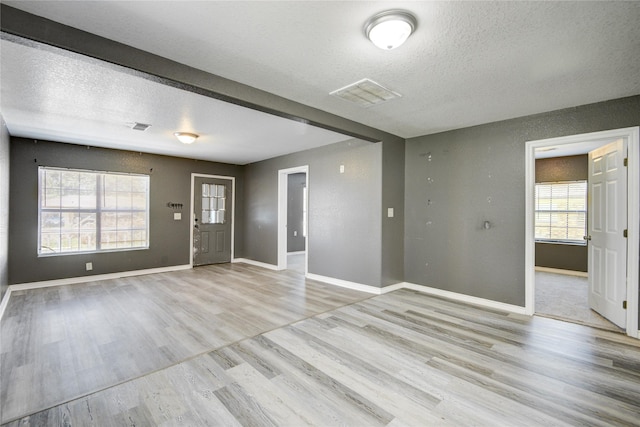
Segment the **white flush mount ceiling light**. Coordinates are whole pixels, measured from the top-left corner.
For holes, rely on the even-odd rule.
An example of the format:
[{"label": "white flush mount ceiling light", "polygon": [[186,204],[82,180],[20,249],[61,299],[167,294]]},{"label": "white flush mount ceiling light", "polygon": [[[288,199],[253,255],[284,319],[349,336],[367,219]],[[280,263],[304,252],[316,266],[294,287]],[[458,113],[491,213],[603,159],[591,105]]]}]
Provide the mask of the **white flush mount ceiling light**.
[{"label": "white flush mount ceiling light", "polygon": [[194,142],[200,136],[198,135],[193,133],[181,132],[175,132],[174,134],[177,138],[178,140],[184,144],[190,144]]},{"label": "white flush mount ceiling light", "polygon": [[377,14],[370,18],[365,24],[364,28],[366,36],[370,39],[373,44],[382,49],[387,50],[395,49],[404,43],[418,25],[416,19],[411,13],[400,10],[389,10]]}]

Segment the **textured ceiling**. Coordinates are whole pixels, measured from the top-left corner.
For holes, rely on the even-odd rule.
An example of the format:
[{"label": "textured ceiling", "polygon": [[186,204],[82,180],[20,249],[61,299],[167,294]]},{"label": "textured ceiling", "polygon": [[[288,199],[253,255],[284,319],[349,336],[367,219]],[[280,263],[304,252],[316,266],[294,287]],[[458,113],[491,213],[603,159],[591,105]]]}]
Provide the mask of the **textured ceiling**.
[{"label": "textured ceiling", "polygon": [[[177,1],[155,2],[131,1],[5,1],[6,4],[165,57],[406,138],[632,95],[640,94],[640,31],[636,28],[640,17],[640,2],[484,2],[254,1]],[[413,12],[419,21],[417,31],[402,47],[391,51],[379,50],[364,38],[361,28],[368,17],[387,8],[402,8]],[[399,99],[365,109],[328,95],[332,91],[364,78],[369,78],[402,95]]]},{"label": "textured ceiling", "polygon": [[[260,112],[161,84],[122,70],[117,66],[51,47],[39,48],[4,40],[0,41],[2,82],[2,113],[11,135],[65,142],[239,164],[245,164],[350,139],[350,137],[295,121]],[[194,132],[200,135],[196,143],[183,146],[172,134],[177,131]],[[131,130],[134,121],[152,125],[145,131]]]}]

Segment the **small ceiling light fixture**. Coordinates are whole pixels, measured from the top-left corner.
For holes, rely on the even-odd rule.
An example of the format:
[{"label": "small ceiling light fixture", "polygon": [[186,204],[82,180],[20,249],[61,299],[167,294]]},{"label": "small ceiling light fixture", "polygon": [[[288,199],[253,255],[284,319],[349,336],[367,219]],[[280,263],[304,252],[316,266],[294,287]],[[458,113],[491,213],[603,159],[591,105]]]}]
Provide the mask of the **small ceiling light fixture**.
[{"label": "small ceiling light fixture", "polygon": [[200,136],[198,135],[193,133],[183,132],[175,132],[174,135],[176,136],[178,140],[184,144],[191,144]]},{"label": "small ceiling light fixture", "polygon": [[401,10],[389,10],[377,14],[370,18],[365,24],[364,30],[366,35],[374,45],[382,49],[387,50],[394,49],[402,45],[417,27],[417,23],[416,19],[411,13]]}]

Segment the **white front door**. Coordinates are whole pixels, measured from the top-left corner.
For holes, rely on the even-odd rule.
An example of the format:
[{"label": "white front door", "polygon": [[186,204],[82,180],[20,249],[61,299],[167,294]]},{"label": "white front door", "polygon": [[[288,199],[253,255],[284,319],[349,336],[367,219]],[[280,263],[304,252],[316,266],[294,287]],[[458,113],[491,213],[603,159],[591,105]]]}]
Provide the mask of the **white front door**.
[{"label": "white front door", "polygon": [[588,261],[589,283],[589,303],[591,308],[620,327],[626,329],[626,314],[622,304],[626,300],[627,280],[627,240],[624,235],[627,224],[627,172],[624,162],[627,150],[626,143],[622,138],[589,153],[589,195],[588,218]]}]

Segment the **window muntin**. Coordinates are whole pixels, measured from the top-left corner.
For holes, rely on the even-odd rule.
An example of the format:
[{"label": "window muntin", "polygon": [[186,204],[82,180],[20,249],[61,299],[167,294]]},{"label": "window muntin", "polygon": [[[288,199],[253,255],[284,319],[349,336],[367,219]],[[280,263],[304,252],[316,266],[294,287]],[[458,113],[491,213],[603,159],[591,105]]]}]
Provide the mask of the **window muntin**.
[{"label": "window muntin", "polygon": [[48,255],[148,248],[149,202],[149,176],[108,172],[39,167],[39,234],[38,255]]},{"label": "window muntin", "polygon": [[535,240],[540,241],[580,244],[586,244],[583,238],[586,234],[587,218],[587,181],[570,181],[572,182],[537,183],[535,187]]},{"label": "window muntin", "polygon": [[219,184],[212,184],[202,183],[202,224],[225,224],[226,202],[226,186]]}]

